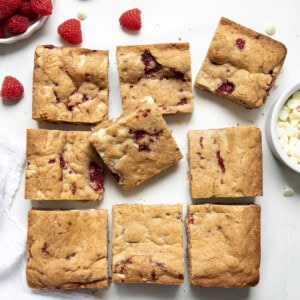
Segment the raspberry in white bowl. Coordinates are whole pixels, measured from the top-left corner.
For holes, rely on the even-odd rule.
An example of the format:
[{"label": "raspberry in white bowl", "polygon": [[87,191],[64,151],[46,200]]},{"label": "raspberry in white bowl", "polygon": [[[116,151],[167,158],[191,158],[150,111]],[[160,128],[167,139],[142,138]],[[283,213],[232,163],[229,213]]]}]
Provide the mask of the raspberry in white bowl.
[{"label": "raspberry in white bowl", "polygon": [[43,26],[48,17],[48,16],[52,14],[53,6],[53,0],[0,0],[0,44],[10,44],[29,37],[32,34]]}]

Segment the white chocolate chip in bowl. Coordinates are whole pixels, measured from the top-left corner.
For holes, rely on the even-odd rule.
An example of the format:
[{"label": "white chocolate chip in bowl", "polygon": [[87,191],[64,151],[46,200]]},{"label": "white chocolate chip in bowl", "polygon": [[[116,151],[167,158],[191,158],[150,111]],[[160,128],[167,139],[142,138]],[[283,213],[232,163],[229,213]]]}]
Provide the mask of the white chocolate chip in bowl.
[{"label": "white chocolate chip in bowl", "polygon": [[296,172],[300,173],[300,81],[285,90],[276,102],[270,112],[267,125],[267,136],[270,147],[273,153],[283,164]]}]

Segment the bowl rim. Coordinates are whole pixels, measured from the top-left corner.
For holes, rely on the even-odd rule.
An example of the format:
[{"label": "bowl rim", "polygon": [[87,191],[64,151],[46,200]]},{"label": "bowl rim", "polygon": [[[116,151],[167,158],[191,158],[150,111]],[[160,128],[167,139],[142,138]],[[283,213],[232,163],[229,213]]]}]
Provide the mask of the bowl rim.
[{"label": "bowl rim", "polygon": [[14,35],[7,38],[0,38],[0,44],[11,44],[27,38],[30,36],[44,25],[49,16],[48,15],[46,16],[42,16],[40,17],[33,23],[28,27],[27,31],[23,33],[18,35]]},{"label": "bowl rim", "polygon": [[283,92],[274,105],[271,116],[270,128],[271,138],[273,142],[275,150],[282,161],[293,170],[299,173],[300,173],[300,164],[296,164],[289,159],[288,155],[284,152],[282,147],[279,143],[277,131],[277,124],[278,118],[282,108],[287,101],[296,91],[300,90],[300,81],[297,81],[291,85],[286,89]]}]

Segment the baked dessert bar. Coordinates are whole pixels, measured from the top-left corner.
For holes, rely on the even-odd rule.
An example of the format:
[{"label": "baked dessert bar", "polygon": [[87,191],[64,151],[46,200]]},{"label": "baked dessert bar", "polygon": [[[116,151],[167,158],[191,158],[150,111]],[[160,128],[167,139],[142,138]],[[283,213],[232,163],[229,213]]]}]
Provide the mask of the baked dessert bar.
[{"label": "baked dessert bar", "polygon": [[64,289],[85,288],[104,288],[108,286],[107,240],[107,210],[98,210],[48,211],[30,210],[28,213],[27,257],[27,282],[30,287],[35,288],[60,288]]},{"label": "baked dessert bar", "polygon": [[39,120],[59,122],[82,123],[95,124],[107,119],[108,109],[108,51],[86,49],[73,47],[57,47],[50,45],[41,45],[36,48],[34,60],[33,89],[32,118],[35,120]]},{"label": "baked dessert bar", "polygon": [[184,279],[184,257],[182,233],[182,205],[153,205],[125,204],[113,206],[113,225],[112,258],[113,262],[112,270],[113,274],[112,278],[113,282],[136,283],[148,283],[178,285],[182,284]]},{"label": "baked dessert bar", "polygon": [[123,103],[124,110],[130,109],[134,108],[139,100],[146,96],[151,96],[155,101],[159,109],[164,114],[191,113],[193,110],[193,98],[191,82],[191,61],[188,43],[167,43],[163,44],[121,46],[117,47],[117,58]]},{"label": "baked dessert bar", "polygon": [[133,188],[149,178],[161,172],[174,164],[182,158],[181,152],[173,138],[171,132],[157,108],[151,99],[141,102],[135,110],[123,112],[119,118],[111,120],[104,125],[99,125],[93,133],[90,140],[107,166],[119,185],[126,189]]},{"label": "baked dessert bar", "polygon": [[27,129],[27,163],[25,175],[25,198],[33,200],[101,200],[103,195],[103,182],[104,174],[101,159],[89,141],[90,132],[76,131],[65,131],[37,129]]},{"label": "baked dessert bar", "polygon": [[203,205],[189,205],[186,221],[187,231],[190,278],[191,284],[195,286],[208,287],[223,287],[230,288],[255,286],[259,281],[260,251],[260,206],[256,205],[218,205],[207,204]]},{"label": "baked dessert bar", "polygon": [[263,194],[262,159],[262,148],[261,133],[260,129],[254,126],[241,126],[229,128],[200,130],[188,131],[189,151],[190,182],[192,198],[231,197],[238,197],[259,196]]},{"label": "baked dessert bar", "polygon": [[271,88],[272,88],[285,60],[287,49],[283,44],[269,37],[254,31],[230,20],[222,17],[216,30],[210,45],[205,59],[195,81],[195,85],[200,88],[225,97],[230,99],[248,108],[257,108],[264,104]]}]

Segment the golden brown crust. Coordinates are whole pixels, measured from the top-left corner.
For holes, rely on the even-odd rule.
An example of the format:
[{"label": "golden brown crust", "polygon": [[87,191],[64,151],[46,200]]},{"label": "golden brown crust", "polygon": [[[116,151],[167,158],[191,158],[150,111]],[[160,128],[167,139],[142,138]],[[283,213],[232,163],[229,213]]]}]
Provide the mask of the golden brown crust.
[{"label": "golden brown crust", "polygon": [[108,51],[86,49],[71,47],[58,47],[43,45],[36,47],[34,61],[33,88],[32,118],[37,120],[95,124],[107,119],[108,109]]},{"label": "golden brown crust", "polygon": [[113,264],[112,268],[113,274],[112,282],[139,283],[148,283],[178,285],[182,284],[184,279],[184,256],[182,234],[182,205],[151,205],[126,204],[113,206],[113,244],[112,248]]},{"label": "golden brown crust", "polygon": [[73,211],[46,211],[30,210],[28,214],[27,258],[27,282],[30,287],[35,288],[61,288],[65,289],[84,288],[104,288],[108,286],[107,242],[107,210]]},{"label": "golden brown crust", "polygon": [[189,146],[189,156],[190,176],[191,194],[192,198],[231,197],[239,197],[260,196],[263,194],[262,161],[262,141],[260,129],[254,126],[240,126],[236,127],[219,129],[193,130],[188,132]]},{"label": "golden brown crust", "polygon": [[[91,133],[80,131],[65,131],[37,129],[27,129],[27,162],[25,174],[25,198],[33,200],[102,200],[103,194],[103,177],[101,182],[101,173],[103,175],[103,171],[100,158],[95,150],[89,141]],[[96,170],[97,173],[91,173]]]},{"label": "golden brown crust", "polygon": [[191,80],[191,61],[188,43],[167,43],[163,44],[138,45],[126,46],[117,46],[117,57],[124,111],[135,107],[140,99],[146,96],[153,97],[159,109],[164,114],[189,113],[193,112],[193,98]]},{"label": "golden brown crust", "polygon": [[117,180],[118,184],[125,189],[133,188],[151,177],[170,167],[182,158],[181,152],[172,136],[171,132],[161,115],[154,104],[144,100],[135,110],[124,112],[119,118],[112,120],[104,125],[97,128],[93,133],[90,140],[109,169]]},{"label": "golden brown crust", "polygon": [[260,206],[254,204],[248,205],[218,205],[206,204],[204,205],[189,205],[186,221],[188,240],[188,247],[190,270],[190,281],[192,285],[206,287],[246,287],[255,286],[259,281],[260,251]]},{"label": "golden brown crust", "polygon": [[[248,108],[257,108],[264,104],[270,90],[274,84],[286,57],[287,49],[283,44],[267,36],[254,31],[230,20],[222,17],[218,25],[204,61],[194,84],[198,87],[228,98]],[[227,88],[223,85],[227,84]]]}]

